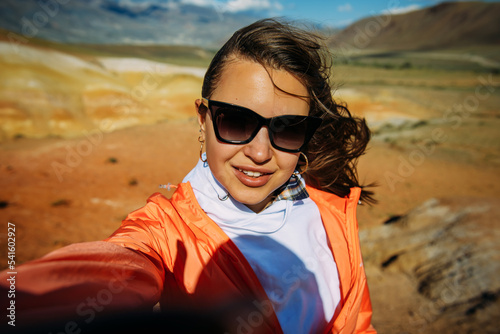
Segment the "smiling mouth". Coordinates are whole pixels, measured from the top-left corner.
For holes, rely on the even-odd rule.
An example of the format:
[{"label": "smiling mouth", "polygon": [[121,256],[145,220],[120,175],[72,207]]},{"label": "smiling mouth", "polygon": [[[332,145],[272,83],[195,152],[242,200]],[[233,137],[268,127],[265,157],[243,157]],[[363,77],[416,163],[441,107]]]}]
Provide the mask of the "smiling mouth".
[{"label": "smiling mouth", "polygon": [[253,178],[257,178],[266,175],[270,174],[268,173],[263,173],[254,171],[250,171],[244,170],[238,168],[238,170],[248,176]]}]

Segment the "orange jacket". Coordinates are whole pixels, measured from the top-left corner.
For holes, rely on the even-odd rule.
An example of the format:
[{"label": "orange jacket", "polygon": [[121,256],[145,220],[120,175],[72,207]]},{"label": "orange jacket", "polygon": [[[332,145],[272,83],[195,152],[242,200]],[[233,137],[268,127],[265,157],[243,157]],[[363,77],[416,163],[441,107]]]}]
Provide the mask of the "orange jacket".
[{"label": "orange jacket", "polygon": [[[152,307],[159,300],[163,310],[195,306],[200,309],[210,309],[216,301],[228,301],[249,297],[261,312],[260,320],[264,319],[264,324],[258,332],[281,333],[279,322],[256,275],[242,254],[227,236],[204,212],[199,205],[189,184],[181,184],[170,200],[159,194],[152,195],[144,207],[129,214],[119,229],[103,242],[77,244],[63,248],[18,268],[17,290],[24,296],[25,315],[42,318],[55,312],[73,314],[88,322],[103,309],[116,309],[138,306]],[[353,188],[349,197],[344,198],[308,187],[308,192],[319,208],[338,269],[341,286],[341,308],[329,324],[325,333],[376,333],[371,324],[372,311],[360,249],[355,212],[360,193],[360,188]],[[259,320],[254,313],[252,319],[238,320],[246,325]],[[43,305],[41,300],[50,300],[50,305]]]}]

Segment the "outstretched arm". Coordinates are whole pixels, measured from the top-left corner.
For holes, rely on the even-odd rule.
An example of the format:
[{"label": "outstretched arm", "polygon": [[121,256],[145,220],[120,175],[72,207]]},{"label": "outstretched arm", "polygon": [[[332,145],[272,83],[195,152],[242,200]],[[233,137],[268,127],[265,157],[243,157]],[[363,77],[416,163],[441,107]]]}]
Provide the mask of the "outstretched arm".
[{"label": "outstretched arm", "polygon": [[[41,258],[17,267],[15,287],[15,299],[16,319],[17,325],[26,325],[47,322],[48,320],[63,321],[69,324],[90,324],[97,317],[121,311],[132,310],[151,309],[159,299],[163,286],[164,272],[158,262],[146,255],[109,242],[97,241],[70,245],[55,251]],[[0,275],[0,296],[6,296],[10,288],[8,271],[3,271]],[[4,311],[5,304],[6,298],[1,298]]]}]

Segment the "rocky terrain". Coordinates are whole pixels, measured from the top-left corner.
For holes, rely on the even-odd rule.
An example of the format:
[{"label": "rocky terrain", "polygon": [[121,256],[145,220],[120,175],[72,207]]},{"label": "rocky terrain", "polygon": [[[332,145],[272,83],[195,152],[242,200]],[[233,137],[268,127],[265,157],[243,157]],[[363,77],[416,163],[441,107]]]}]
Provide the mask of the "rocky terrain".
[{"label": "rocky terrain", "polygon": [[366,266],[377,316],[380,321],[377,326],[381,333],[497,333],[499,322],[497,316],[500,311],[500,281],[497,276],[500,271],[500,252],[498,222],[500,215],[500,203],[498,197],[489,199],[462,196],[439,199],[431,198],[405,215],[387,220],[384,225],[360,231]]},{"label": "rocky terrain", "polygon": [[418,50],[422,51],[439,50],[454,48],[462,48],[472,46],[488,46],[498,43],[498,36],[500,32],[500,26],[497,21],[500,11],[500,4],[495,2],[490,3],[477,1],[462,1],[460,2],[445,2],[418,10],[403,14],[397,14],[396,9],[398,3],[388,3],[388,8],[384,14],[365,18],[352,24],[330,38],[331,46],[338,48],[353,48],[359,51],[366,50],[377,50],[381,52],[412,51]]},{"label": "rocky terrain", "polygon": [[21,136],[40,138],[50,136],[75,137],[96,129],[106,132],[141,124],[151,124],[163,120],[182,119],[191,116],[192,97],[199,93],[205,69],[183,67],[136,58],[96,57],[87,58],[57,51],[48,48],[14,44],[0,41],[0,68],[2,75],[0,82],[0,115],[2,122],[0,129],[0,141]]}]

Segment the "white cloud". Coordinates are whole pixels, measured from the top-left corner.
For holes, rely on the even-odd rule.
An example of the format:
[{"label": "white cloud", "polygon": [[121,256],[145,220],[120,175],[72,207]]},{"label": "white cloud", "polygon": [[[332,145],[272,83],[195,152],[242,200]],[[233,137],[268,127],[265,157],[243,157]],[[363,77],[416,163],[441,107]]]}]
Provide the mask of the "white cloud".
[{"label": "white cloud", "polygon": [[181,3],[184,4],[188,4],[193,5],[206,7],[219,5],[218,4],[216,1],[212,0],[181,0]]},{"label": "white cloud", "polygon": [[251,10],[282,10],[283,6],[279,2],[267,0],[229,0],[223,6],[225,10],[231,12],[235,12]]},{"label": "white cloud", "polygon": [[338,6],[337,9],[340,12],[348,12],[352,11],[353,8],[352,7],[350,3],[346,3],[346,4]]},{"label": "white cloud", "polygon": [[390,8],[382,11],[383,14],[387,14],[394,15],[406,13],[417,10],[421,9],[421,6],[419,5],[414,4],[403,7],[400,7]]},{"label": "white cloud", "polygon": [[[115,3],[122,7],[124,7],[131,11],[139,11],[144,10],[153,5],[161,7],[170,9],[178,7],[178,3],[171,1],[146,0],[145,0],[120,0]],[[105,0],[93,0],[88,3],[95,6],[99,6],[101,5],[110,2]],[[189,1],[197,1],[195,0],[186,0]],[[183,0],[181,1],[187,1]]]},{"label": "white cloud", "polygon": [[181,0],[181,3],[185,4],[189,4],[201,6],[206,7],[213,7],[222,12],[238,12],[252,10],[276,10],[280,11],[284,9],[280,2],[276,1],[268,0]]}]

